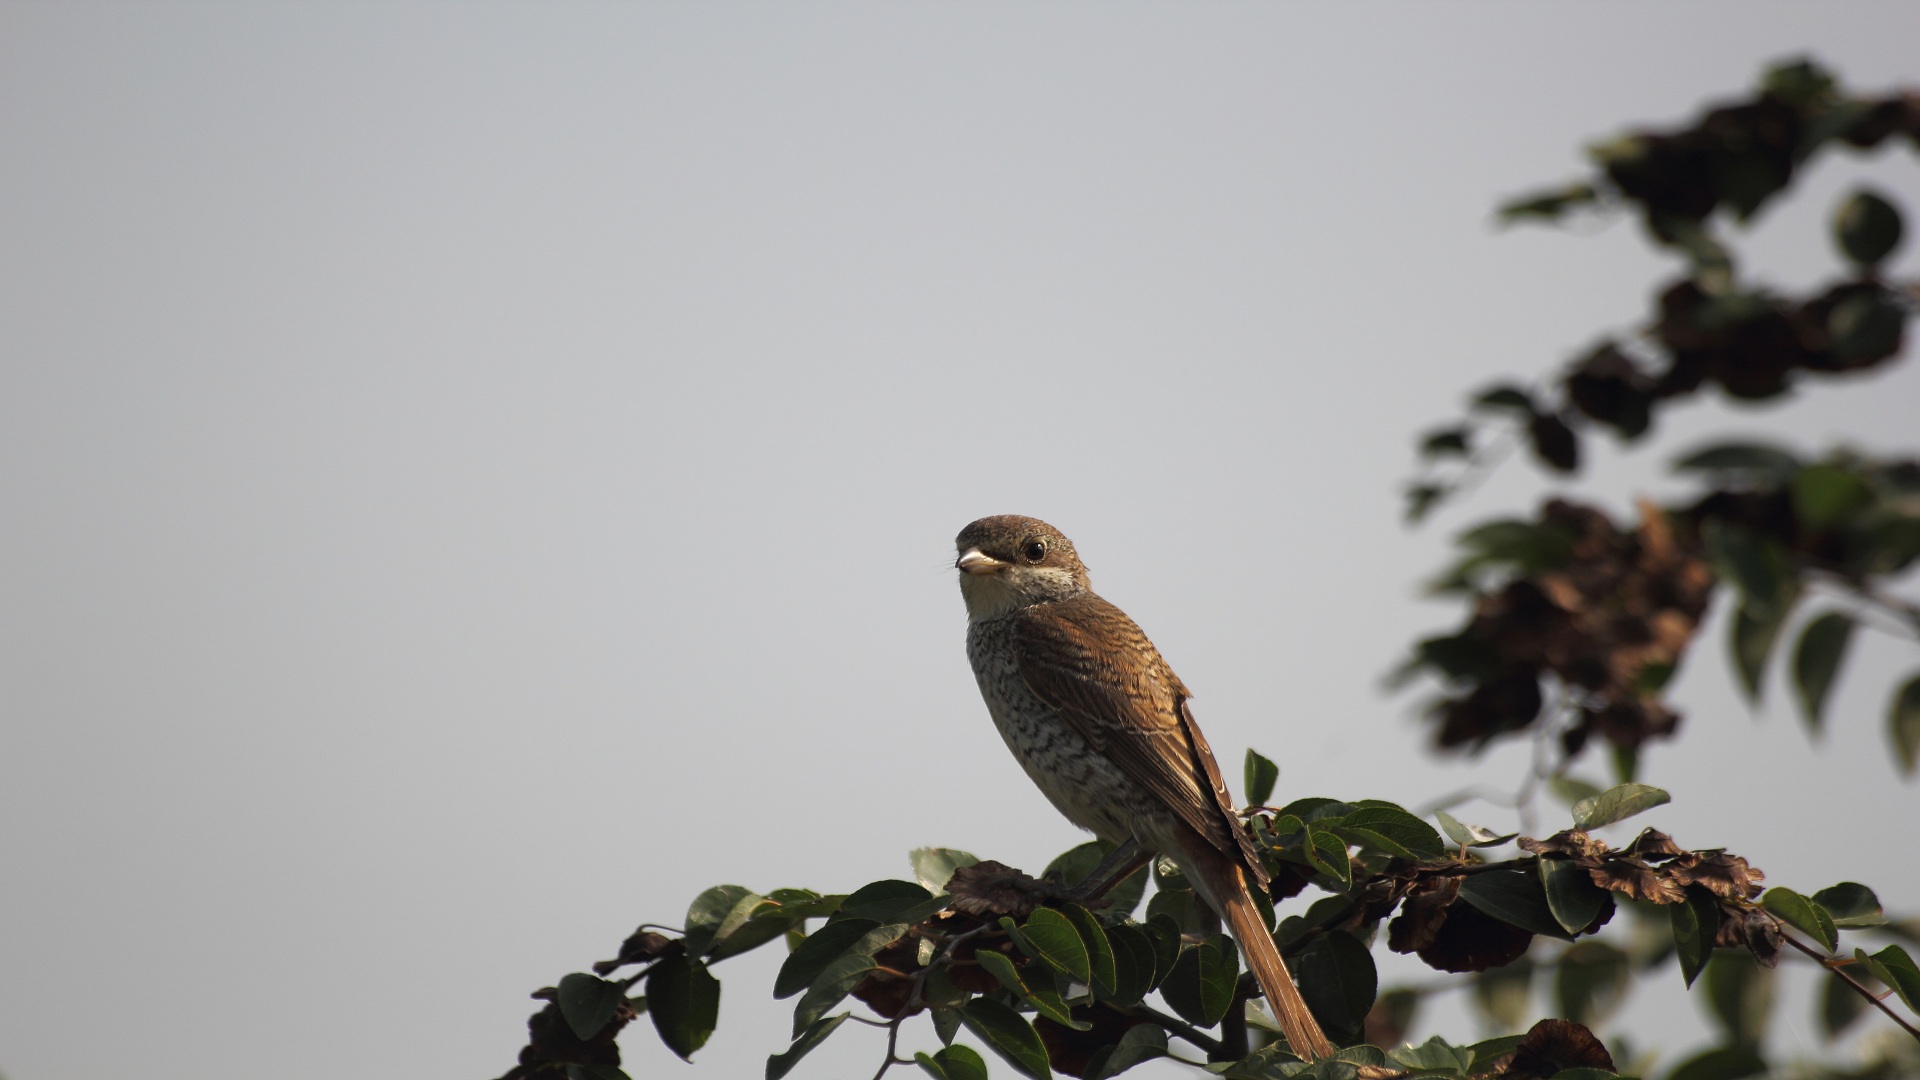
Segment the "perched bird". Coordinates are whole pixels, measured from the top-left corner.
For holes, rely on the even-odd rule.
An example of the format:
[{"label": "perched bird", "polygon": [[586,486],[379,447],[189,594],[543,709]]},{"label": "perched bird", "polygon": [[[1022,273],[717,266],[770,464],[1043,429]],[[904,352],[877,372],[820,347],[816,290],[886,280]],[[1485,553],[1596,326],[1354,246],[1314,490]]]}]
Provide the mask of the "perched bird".
[{"label": "perched bird", "polygon": [[1217,762],[1188,707],[1189,692],[1139,627],[1125,613],[1093,592],[1084,566],[1068,538],[1042,521],[1015,514],[978,519],[958,533],[956,567],[969,616],[968,655],[991,717],[1019,763],[1052,804],[1069,820],[1134,856],[1129,871],[1154,853],[1173,857],[1197,892],[1230,927],[1295,1053],[1312,1060],[1335,1052],[1293,982],[1248,890],[1267,887],[1268,876],[1224,785]]}]

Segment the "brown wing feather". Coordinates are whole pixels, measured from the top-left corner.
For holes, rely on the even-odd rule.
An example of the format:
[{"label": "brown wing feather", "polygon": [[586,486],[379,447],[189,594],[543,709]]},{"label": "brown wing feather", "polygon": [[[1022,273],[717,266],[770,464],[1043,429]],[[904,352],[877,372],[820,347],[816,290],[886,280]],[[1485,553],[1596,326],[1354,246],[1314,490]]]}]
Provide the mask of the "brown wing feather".
[{"label": "brown wing feather", "polygon": [[1096,595],[1089,594],[1070,600],[1033,606],[1017,623],[1016,637],[1021,676],[1033,691],[1061,714],[1074,729],[1220,851],[1243,860],[1264,885],[1265,873],[1240,822],[1211,751],[1185,702],[1189,693],[1139,627],[1124,612]]}]

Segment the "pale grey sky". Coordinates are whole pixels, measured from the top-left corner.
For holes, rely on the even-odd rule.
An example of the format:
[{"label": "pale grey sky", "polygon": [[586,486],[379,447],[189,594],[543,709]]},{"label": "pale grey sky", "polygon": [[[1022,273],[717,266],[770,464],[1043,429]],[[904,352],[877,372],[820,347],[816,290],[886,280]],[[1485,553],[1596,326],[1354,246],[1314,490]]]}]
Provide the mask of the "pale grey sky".
[{"label": "pale grey sky", "polygon": [[[984,513],[1043,515],[1076,539],[1101,590],[1144,624],[1186,681],[1230,773],[1250,743],[1282,762],[1281,792],[1422,801],[1472,782],[1514,783],[1519,753],[1470,764],[1426,756],[1410,698],[1383,697],[1378,680],[1413,638],[1458,617],[1416,597],[1458,526],[1535,501],[1542,482],[1517,466],[1418,533],[1397,519],[1412,437],[1494,376],[1540,374],[1639,312],[1665,267],[1624,224],[1592,234],[1491,228],[1497,198],[1573,175],[1582,144],[1632,122],[1677,121],[1785,54],[1810,50],[1863,88],[1919,79],[1920,7],[1904,4],[198,4],[0,3],[1,682],[0,789],[0,1069],[11,1080],[498,1075],[521,1046],[530,990],[604,955],[641,919],[672,923],[712,883],[840,889],[905,873],[908,848],[947,844],[1034,869],[1080,837],[1032,791],[991,730],[965,661],[949,539]],[[1906,828],[1920,801],[1887,764],[1880,710],[1911,650],[1864,639],[1839,689],[1830,738],[1812,745],[1780,692],[1757,721],[1730,694],[1717,622],[1682,674],[1685,740],[1651,753],[1645,775],[1677,796],[1651,819],[1690,846],[1728,846],[1803,892],[1859,875],[1909,911],[1920,905],[1920,866],[1863,870],[1859,823]],[[1600,453],[1577,489],[1620,508],[1634,491],[1671,491],[1661,463],[1705,432],[1784,425],[1800,440],[1912,448],[1920,379],[1911,362],[1890,378],[1815,390],[1783,408],[1690,407],[1638,454]],[[633,1076],[756,1076],[787,1030],[769,951],[724,964],[722,1025],[692,1073],[640,1029],[624,1039]],[[1823,221],[1860,165],[1831,161],[1762,225],[1752,264],[1786,285],[1833,274]],[[1628,1008],[1679,1051],[1709,1040],[1703,1015],[1670,987]],[[845,1029],[795,1076],[866,1075],[882,1049],[871,1031]],[[1877,182],[1920,210],[1920,173],[1909,153],[1873,167]],[[1785,1051],[1813,1044],[1806,1004],[1792,1001],[1774,1038]],[[1474,1034],[1457,1002],[1430,1015],[1448,1035]]]}]

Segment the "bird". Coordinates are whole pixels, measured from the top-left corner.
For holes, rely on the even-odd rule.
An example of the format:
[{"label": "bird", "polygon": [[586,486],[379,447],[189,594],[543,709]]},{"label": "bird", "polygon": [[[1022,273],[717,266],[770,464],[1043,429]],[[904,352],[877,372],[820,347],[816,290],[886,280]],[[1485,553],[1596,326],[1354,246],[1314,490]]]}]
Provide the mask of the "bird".
[{"label": "bird", "polygon": [[1002,738],[1029,777],[1061,815],[1117,848],[1109,863],[1130,858],[1129,873],[1153,853],[1173,858],[1198,894],[1232,930],[1294,1053],[1311,1061],[1336,1052],[1295,985],[1250,892],[1267,887],[1268,876],[1188,703],[1190,693],[1143,631],[1123,611],[1095,593],[1074,544],[1057,529],[1033,517],[1000,514],[970,522],[957,536],[955,567],[968,614],[967,652],[985,704]]}]

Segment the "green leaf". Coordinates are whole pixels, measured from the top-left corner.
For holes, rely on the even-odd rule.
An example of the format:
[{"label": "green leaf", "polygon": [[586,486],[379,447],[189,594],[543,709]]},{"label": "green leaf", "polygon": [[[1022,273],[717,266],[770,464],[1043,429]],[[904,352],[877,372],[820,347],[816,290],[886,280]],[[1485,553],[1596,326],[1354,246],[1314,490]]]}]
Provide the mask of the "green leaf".
[{"label": "green leaf", "polygon": [[[1041,876],[1046,879],[1057,880],[1067,887],[1078,887],[1113,850],[1113,845],[1095,839],[1079,845],[1063,853],[1050,862]],[[1109,904],[1099,912],[1101,917],[1106,922],[1119,922],[1136,910],[1144,893],[1149,872],[1143,867],[1118,883],[1104,895]]]},{"label": "green leaf", "polygon": [[1798,594],[1797,570],[1778,541],[1757,534],[1743,526],[1714,517],[1707,520],[1702,527],[1702,537],[1708,555],[1722,575],[1738,586],[1742,599],[1742,607],[1751,609],[1755,616],[1783,616]]},{"label": "green leaf", "polygon": [[1088,985],[1092,982],[1087,948],[1071,921],[1059,912],[1049,908],[1036,908],[1025,923],[1016,928],[1009,917],[1000,921],[1023,952]]},{"label": "green leaf", "polygon": [[1711,1012],[1733,1044],[1757,1045],[1765,1031],[1773,1001],[1774,971],[1760,966],[1751,953],[1743,949],[1722,949],[1716,951],[1706,969],[1702,983]]},{"label": "green leaf", "polygon": [[1386,1056],[1394,1062],[1410,1070],[1441,1072],[1463,1076],[1472,1065],[1473,1054],[1464,1048],[1456,1048],[1436,1034],[1420,1047],[1408,1046],[1387,1049]]},{"label": "green leaf", "polygon": [[1756,609],[1743,602],[1736,610],[1729,626],[1729,649],[1743,690],[1750,703],[1758,704],[1762,698],[1766,663],[1786,618],[1785,610]]},{"label": "green leaf", "polygon": [[1010,1064],[1016,1071],[1035,1080],[1052,1080],[1045,1047],[1038,1034],[1027,1020],[1010,1007],[990,997],[976,997],[959,1011],[965,1026]]},{"label": "green leaf", "polygon": [[[1871,961],[1870,966],[1876,976],[1893,988],[1910,1010],[1920,1012],[1920,969],[1901,945],[1889,945],[1865,958]],[[1862,957],[1864,950],[1856,950],[1856,957]]]},{"label": "green leaf", "polygon": [[617,1066],[605,1064],[580,1064],[576,1063],[565,1066],[565,1080],[630,1080],[629,1076]]},{"label": "green leaf", "polygon": [[1471,401],[1469,407],[1482,410],[1514,412],[1529,418],[1538,411],[1529,392],[1513,384],[1498,384],[1479,393]]},{"label": "green leaf", "polygon": [[1550,793],[1557,799],[1565,803],[1570,807],[1585,799],[1598,795],[1604,790],[1601,786],[1581,777],[1569,774],[1550,778],[1547,786]]},{"label": "green leaf", "polygon": [[1162,996],[1173,1009],[1188,1021],[1202,1027],[1210,1027],[1219,1022],[1231,1004],[1239,968],[1238,953],[1230,939],[1223,935],[1216,935],[1206,941],[1182,950],[1161,990]]},{"label": "green leaf", "polygon": [[970,853],[956,849],[928,847],[913,850],[909,856],[918,884],[930,893],[940,894],[956,869],[978,863],[979,859]]},{"label": "green leaf", "polygon": [[1346,842],[1335,834],[1320,825],[1309,823],[1306,828],[1308,843],[1303,846],[1303,850],[1312,868],[1340,882],[1343,890],[1352,888],[1351,863],[1348,855]]},{"label": "green leaf", "polygon": [[646,977],[646,994],[649,1005],[648,1013],[663,1043],[682,1060],[691,1060],[691,1055],[705,1044],[716,1026],[721,984],[708,971],[704,964],[685,955],[668,956],[655,963]]},{"label": "green leaf", "polygon": [[1920,766],[1920,674],[1916,674],[1901,686],[1894,694],[1889,710],[1889,734],[1894,746],[1902,774],[1912,776]]},{"label": "green leaf", "polygon": [[1824,910],[1802,895],[1783,887],[1775,887],[1768,890],[1761,899],[1762,906],[1768,911],[1824,946],[1829,953],[1833,952],[1838,945],[1838,932],[1832,919]]},{"label": "green leaf", "polygon": [[1835,242],[1847,258],[1864,268],[1870,268],[1881,262],[1897,247],[1902,235],[1903,227],[1900,214],[1894,205],[1872,190],[1859,188],[1839,206],[1833,223]]},{"label": "green leaf", "polygon": [[1532,959],[1524,955],[1506,966],[1488,969],[1472,976],[1472,1000],[1495,1029],[1512,1029],[1521,1026],[1530,1010],[1532,982],[1536,967]]},{"label": "green leaf", "polygon": [[847,896],[835,918],[865,918],[880,923],[903,922],[916,922],[925,915],[912,919],[905,918],[904,913],[923,907],[932,897],[931,891],[916,883],[893,879],[870,883]]},{"label": "green leaf", "polygon": [[938,1080],[987,1080],[988,1072],[985,1062],[976,1051],[966,1045],[950,1045],[931,1056],[916,1052],[915,1059],[923,1069]]},{"label": "green leaf", "polygon": [[1150,1059],[1167,1055],[1167,1039],[1165,1030],[1155,1024],[1147,1023],[1128,1028],[1107,1058],[1087,1074],[1087,1080],[1105,1080]]},{"label": "green leaf", "polygon": [[1122,1006],[1137,1004],[1154,985],[1155,965],[1154,943],[1145,931],[1135,926],[1123,924],[1107,927],[1107,937],[1112,951],[1115,973],[1111,991],[1103,995],[1109,1000]]},{"label": "green leaf", "polygon": [[1615,823],[1671,801],[1670,795],[1662,789],[1645,784],[1630,783],[1619,785],[1575,804],[1572,810],[1576,828],[1591,830]]},{"label": "green leaf", "polygon": [[793,1036],[797,1038],[806,1028],[842,1001],[875,967],[874,955],[882,948],[903,936],[908,928],[908,924],[890,924],[868,931],[825,965],[814,978],[796,1006]]},{"label": "green leaf", "polygon": [[1335,830],[1344,829],[1354,832],[1357,844],[1388,854],[1412,858],[1437,857],[1445,853],[1444,845],[1438,833],[1423,820],[1396,806],[1371,805],[1357,807],[1343,818]]},{"label": "green leaf", "polygon": [[995,977],[1003,986],[1035,1008],[1038,1013],[1062,1025],[1078,1030],[1088,1030],[1091,1024],[1074,1019],[1069,1008],[1058,992],[1050,986],[1035,986],[1024,980],[1007,955],[991,950],[981,950],[975,954],[980,966]]},{"label": "green leaf", "polygon": [[1764,443],[1729,441],[1700,448],[1676,460],[1671,467],[1677,471],[1737,472],[1768,478],[1783,479],[1792,475],[1802,467],[1796,455],[1778,446]]},{"label": "green leaf", "polygon": [[1244,788],[1248,806],[1263,806],[1270,797],[1278,777],[1278,766],[1272,761],[1249,748],[1246,753],[1244,768]]},{"label": "green leaf", "polygon": [[558,984],[556,1002],[564,1019],[575,1036],[582,1041],[588,1041],[602,1030],[625,997],[625,989],[620,985],[585,973],[573,973],[562,978]]},{"label": "green leaf", "polygon": [[1078,934],[1087,954],[1091,988],[1110,995],[1116,984],[1116,961],[1114,949],[1107,934],[1098,918],[1085,908],[1077,904],[1068,904],[1062,911]]},{"label": "green leaf", "polygon": [[1887,921],[1880,903],[1872,889],[1855,882],[1843,882],[1814,893],[1812,900],[1826,911],[1838,928],[1858,928],[1884,925]]},{"label": "green leaf", "polygon": [[[1864,1015],[1868,1007],[1864,999],[1847,983],[1836,977],[1820,978],[1820,998],[1816,1015],[1824,1036],[1830,1041],[1840,1035]],[[1862,978],[1863,973],[1857,965],[1851,973],[1855,979],[1871,986],[1872,980]]]},{"label": "green leaf", "polygon": [[826,966],[876,927],[877,923],[867,919],[845,919],[829,923],[803,940],[795,950],[789,954],[776,977],[773,993],[776,999],[786,998],[804,990]]},{"label": "green leaf", "polygon": [[1589,940],[1576,943],[1562,954],[1555,981],[1555,994],[1562,1016],[1591,1028],[1597,1027],[1615,1011],[1624,999],[1632,976],[1632,963],[1627,954],[1619,948],[1602,941]]},{"label": "green leaf", "polygon": [[1874,502],[1875,496],[1868,482],[1853,471],[1830,465],[1810,465],[1796,473],[1790,486],[1796,517],[1803,526],[1814,531],[1825,530]]},{"label": "green leaf", "polygon": [[1519,833],[1499,834],[1482,826],[1462,823],[1443,810],[1435,810],[1434,816],[1447,836],[1462,847],[1491,847],[1506,843],[1517,837]]},{"label": "green leaf", "polygon": [[1551,221],[1558,219],[1573,209],[1590,205],[1598,201],[1599,194],[1590,184],[1578,183],[1567,187],[1538,192],[1502,203],[1496,212],[1503,225],[1530,218],[1538,218]]},{"label": "green leaf", "polygon": [[833,1016],[823,1018],[811,1024],[787,1050],[768,1058],[765,1075],[766,1080],[781,1080],[809,1052],[823,1041],[849,1018],[850,1012],[843,1012]]},{"label": "green leaf", "polygon": [[1892,354],[1899,345],[1906,317],[1902,307],[1883,293],[1856,293],[1835,304],[1828,318],[1828,328],[1834,356],[1845,364],[1856,364],[1876,360]]},{"label": "green leaf", "polygon": [[1480,872],[1463,877],[1459,895],[1484,913],[1509,924],[1537,934],[1570,941],[1572,936],[1563,929],[1548,907],[1541,883],[1534,874],[1519,869],[1504,869]]},{"label": "green leaf", "polygon": [[727,917],[744,898],[757,897],[751,890],[739,885],[718,885],[704,891],[691,903],[686,917],[684,941],[688,954],[697,956],[705,954],[711,946],[718,930]]},{"label": "green leaf", "polygon": [[1810,621],[1802,632],[1793,657],[1792,666],[1796,693],[1809,726],[1817,733],[1821,730],[1824,706],[1846,651],[1855,623],[1851,617],[1841,612],[1828,612]]},{"label": "green leaf", "polygon": [[1594,884],[1590,872],[1569,859],[1553,856],[1540,856],[1538,865],[1548,906],[1556,921],[1570,934],[1576,934],[1590,926],[1609,901],[1609,893]]},{"label": "green leaf", "polygon": [[1672,928],[1674,943],[1685,985],[1691,988],[1695,980],[1711,958],[1721,919],[1719,911],[1710,894],[1703,888],[1688,889],[1686,902],[1667,906]]},{"label": "green leaf", "polygon": [[1154,976],[1151,988],[1158,988],[1170,974],[1177,961],[1182,941],[1182,930],[1179,924],[1168,916],[1155,916],[1139,929],[1149,938],[1154,950]]},{"label": "green leaf", "polygon": [[1668,1074],[1667,1080],[1740,1080],[1765,1073],[1768,1067],[1756,1048],[1745,1045],[1734,1045],[1707,1050],[1684,1061]]},{"label": "green leaf", "polygon": [[1341,931],[1331,931],[1315,937],[1295,960],[1301,992],[1310,1009],[1323,1026],[1342,1032],[1355,1033],[1363,1031],[1366,1015],[1373,1005],[1378,989],[1377,970],[1367,947],[1351,935]]},{"label": "green leaf", "polygon": [[1498,1058],[1513,1052],[1525,1036],[1520,1034],[1491,1038],[1463,1048],[1471,1055],[1472,1063],[1470,1067],[1476,1072],[1485,1071],[1484,1067]]}]

